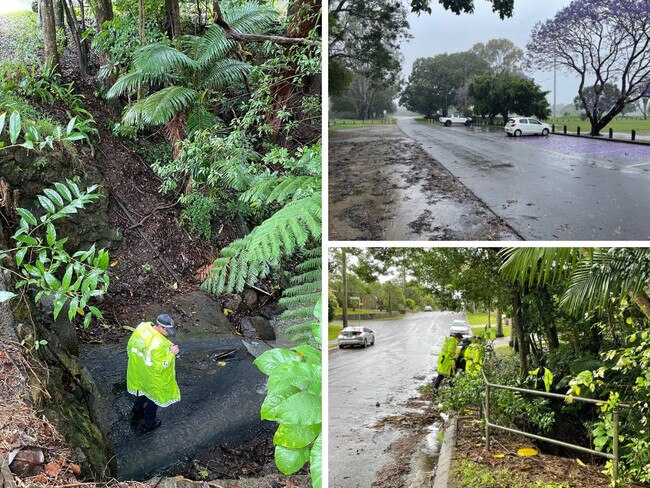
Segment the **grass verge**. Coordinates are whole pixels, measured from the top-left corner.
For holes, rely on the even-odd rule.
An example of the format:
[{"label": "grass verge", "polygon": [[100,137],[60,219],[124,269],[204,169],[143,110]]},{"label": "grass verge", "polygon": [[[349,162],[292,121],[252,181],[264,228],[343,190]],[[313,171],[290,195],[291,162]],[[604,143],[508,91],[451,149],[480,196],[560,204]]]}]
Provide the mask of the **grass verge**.
[{"label": "grass verge", "polygon": [[380,125],[392,125],[396,124],[396,119],[393,117],[387,117],[389,118],[379,119],[362,120],[354,119],[332,119],[329,124],[329,130],[333,130],[352,129],[356,128]]}]

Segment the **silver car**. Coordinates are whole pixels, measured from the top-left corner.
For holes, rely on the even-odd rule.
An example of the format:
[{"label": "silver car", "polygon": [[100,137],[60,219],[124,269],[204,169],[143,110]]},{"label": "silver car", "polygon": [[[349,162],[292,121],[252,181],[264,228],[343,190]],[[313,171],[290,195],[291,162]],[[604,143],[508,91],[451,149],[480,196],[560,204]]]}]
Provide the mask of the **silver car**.
[{"label": "silver car", "polygon": [[470,327],[466,321],[462,320],[454,320],[450,326],[449,335],[452,336],[457,333],[463,334],[463,337],[472,337],[472,331]]},{"label": "silver car", "polygon": [[353,327],[347,327],[342,330],[338,336],[337,340],[339,349],[349,346],[358,346],[367,347],[370,345],[374,345],[375,341],[375,336],[373,331],[366,327],[357,326]]}]

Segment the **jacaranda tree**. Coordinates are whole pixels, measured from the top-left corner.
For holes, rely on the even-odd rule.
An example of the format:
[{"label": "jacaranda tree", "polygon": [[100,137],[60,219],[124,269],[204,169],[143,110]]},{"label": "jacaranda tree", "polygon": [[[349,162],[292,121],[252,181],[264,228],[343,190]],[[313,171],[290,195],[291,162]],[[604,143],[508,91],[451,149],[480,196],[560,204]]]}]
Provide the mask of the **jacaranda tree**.
[{"label": "jacaranda tree", "polygon": [[[578,93],[591,124],[591,135],[598,135],[605,126],[629,104],[633,104],[642,97],[642,87],[647,86],[650,73],[650,0],[574,0],[570,5],[560,10],[554,18],[536,25],[527,47],[527,55],[530,66],[550,71],[555,67],[577,74],[580,80]],[[619,96],[612,99],[606,89],[609,84],[621,87]]]}]

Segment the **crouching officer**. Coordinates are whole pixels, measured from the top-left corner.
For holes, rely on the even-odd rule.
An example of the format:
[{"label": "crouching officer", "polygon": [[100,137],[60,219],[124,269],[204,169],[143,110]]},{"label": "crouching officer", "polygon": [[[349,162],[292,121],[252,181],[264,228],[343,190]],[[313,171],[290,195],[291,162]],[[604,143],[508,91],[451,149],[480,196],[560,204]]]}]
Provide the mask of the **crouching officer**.
[{"label": "crouching officer", "polygon": [[437,376],[433,386],[434,390],[437,391],[440,385],[446,376],[450,376],[455,368],[456,350],[457,343],[462,339],[462,334],[457,333],[452,336],[446,338],[439,356],[438,355],[437,370],[438,376]]},{"label": "crouching officer", "polygon": [[541,390],[542,382],[546,392],[550,392],[554,377],[552,371],[546,367],[543,358],[540,362],[539,367],[533,370],[529,371],[529,377],[533,382],[535,390]]},{"label": "crouching officer", "polygon": [[474,336],[470,345],[466,349],[464,353],[466,367],[465,369],[468,375],[474,376],[480,374],[483,364],[485,354],[485,350],[481,338]]},{"label": "crouching officer", "polygon": [[156,416],[158,407],[166,407],[180,400],[180,393],[175,376],[175,360],[180,351],[178,347],[167,338],[175,335],[177,330],[171,317],[166,314],[162,314],[157,317],[156,323],[146,322],[140,323],[129,339],[127,347],[128,362],[127,371],[127,391],[136,397],[131,413],[131,421],[133,426],[138,427],[141,433],[149,432],[160,426],[161,422]]}]

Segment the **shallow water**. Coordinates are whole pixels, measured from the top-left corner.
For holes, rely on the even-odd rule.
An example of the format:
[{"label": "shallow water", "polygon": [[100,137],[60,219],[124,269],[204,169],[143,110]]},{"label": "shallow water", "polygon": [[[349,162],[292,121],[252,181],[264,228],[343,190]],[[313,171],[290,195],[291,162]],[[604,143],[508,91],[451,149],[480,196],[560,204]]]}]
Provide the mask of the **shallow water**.
[{"label": "shallow water", "polygon": [[[80,357],[94,377],[103,399],[103,413],[108,421],[117,457],[119,479],[145,480],[158,473],[171,474],[181,472],[194,453],[226,442],[236,446],[269,429],[270,423],[259,420],[259,409],[266,393],[266,377],[251,363],[254,359],[240,339],[197,339],[178,337],[177,343],[182,350],[176,364],[177,379],[181,392],[181,401],[166,408],[158,408],[158,414],[163,426],[145,435],[137,434],[129,424],[129,414],[134,397],[126,392],[125,376],[127,359],[125,345],[85,345]],[[236,354],[217,361],[210,356],[228,349],[234,349]],[[221,366],[218,361],[225,361]]]}]

